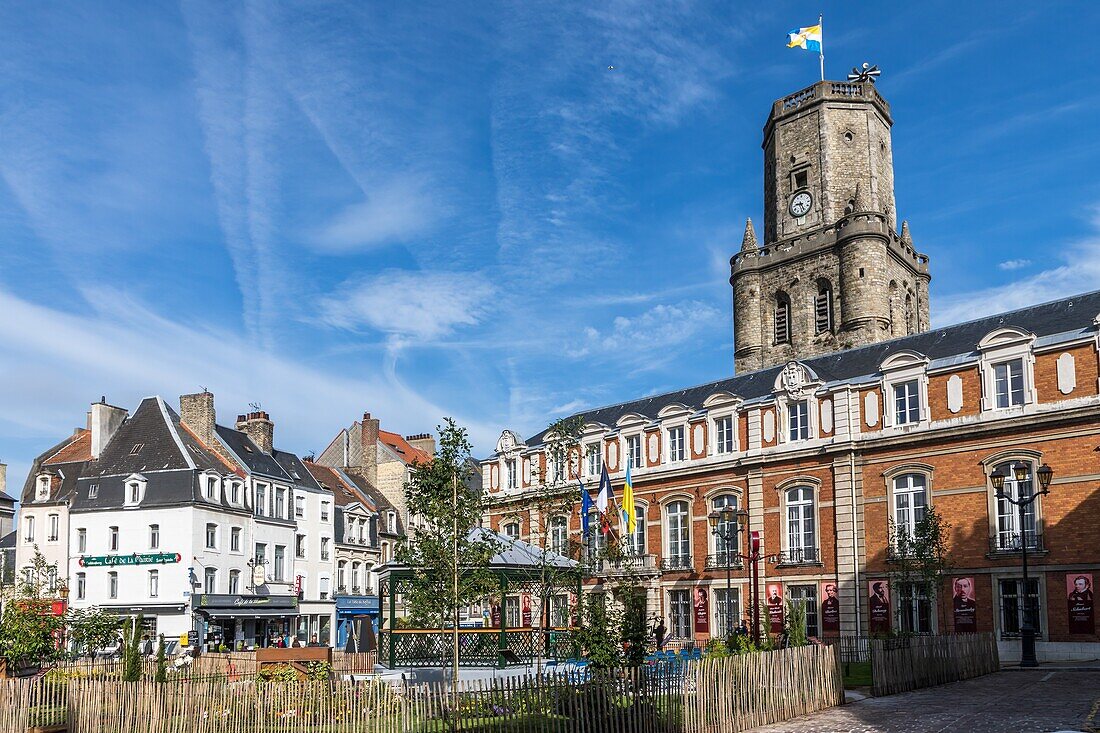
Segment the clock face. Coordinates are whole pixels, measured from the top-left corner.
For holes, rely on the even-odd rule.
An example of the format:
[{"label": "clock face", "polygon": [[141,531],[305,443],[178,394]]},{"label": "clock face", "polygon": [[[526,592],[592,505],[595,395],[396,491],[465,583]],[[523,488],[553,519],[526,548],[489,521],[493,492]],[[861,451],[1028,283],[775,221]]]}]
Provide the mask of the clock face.
[{"label": "clock face", "polygon": [[792,215],[796,217],[802,217],[810,210],[812,203],[812,198],[810,193],[804,191],[796,194],[790,199],[789,206],[789,210]]}]

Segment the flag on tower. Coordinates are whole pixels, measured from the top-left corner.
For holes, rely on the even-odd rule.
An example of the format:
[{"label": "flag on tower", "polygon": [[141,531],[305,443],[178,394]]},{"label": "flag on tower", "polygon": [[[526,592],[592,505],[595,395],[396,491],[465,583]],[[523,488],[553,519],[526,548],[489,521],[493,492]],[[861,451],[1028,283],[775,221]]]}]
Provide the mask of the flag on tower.
[{"label": "flag on tower", "polygon": [[633,492],[631,473],[631,462],[628,460],[623,493],[623,507],[622,511],[624,522],[624,527],[628,535],[633,535],[636,529],[636,511]]},{"label": "flag on tower", "polygon": [[822,52],[822,25],[819,21],[819,24],[808,27],[803,27],[793,30],[788,33],[788,41],[787,46],[790,48],[799,48],[818,52]]}]

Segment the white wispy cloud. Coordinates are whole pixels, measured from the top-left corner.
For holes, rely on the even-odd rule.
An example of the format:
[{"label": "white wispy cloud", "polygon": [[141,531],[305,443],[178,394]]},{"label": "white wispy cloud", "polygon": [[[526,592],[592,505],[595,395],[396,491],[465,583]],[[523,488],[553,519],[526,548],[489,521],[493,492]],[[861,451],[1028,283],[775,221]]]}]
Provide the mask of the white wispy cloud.
[{"label": "white wispy cloud", "polygon": [[671,348],[691,341],[702,331],[716,327],[724,318],[715,307],[700,301],[684,301],[676,304],[660,304],[636,316],[619,316],[614,318],[610,327],[602,331],[590,326],[585,328],[581,342],[568,349],[567,354],[574,358],[614,359],[637,364],[660,362],[676,353]]},{"label": "white wispy cloud", "polygon": [[373,188],[365,201],[347,206],[328,222],[316,236],[315,241],[320,248],[333,253],[344,253],[397,242],[406,242],[431,231],[443,213],[424,181],[409,177],[400,176],[389,184]]},{"label": "white wispy cloud", "polygon": [[[218,326],[178,323],[115,290],[84,291],[89,306],[81,312],[67,312],[29,302],[0,288],[0,339],[6,346],[0,353],[0,370],[5,376],[5,388],[0,396],[0,432],[42,434],[42,445],[51,445],[81,423],[88,404],[104,395],[114,404],[132,408],[144,396],[158,393],[171,403],[179,393],[196,391],[201,384],[213,390],[223,422],[239,412],[250,402],[260,401],[276,422],[276,444],[294,451],[320,450],[328,439],[365,409],[379,415],[393,429],[407,433],[433,430],[448,411],[409,387],[382,368],[357,370],[354,378],[343,371],[312,368],[301,359],[250,347],[241,333]],[[496,438],[496,428],[459,414],[458,418],[482,446]]]},{"label": "white wispy cloud", "polygon": [[1025,268],[1031,264],[1031,260],[1027,259],[1011,259],[998,263],[998,269],[1009,271]]},{"label": "white wispy cloud", "polygon": [[1051,247],[1052,266],[1017,280],[989,287],[938,297],[932,300],[934,323],[943,325],[955,323],[1054,300],[1074,294],[1096,290],[1100,285],[1100,206],[1092,218],[1094,234],[1078,242],[1062,247]]},{"label": "white wispy cloud", "polygon": [[484,276],[474,273],[418,272],[387,270],[374,275],[358,277],[345,282],[333,295],[323,298],[319,305],[319,320],[330,326],[347,329],[371,328],[384,333],[421,341],[427,341],[450,335],[459,327],[477,325],[488,311],[495,289]]}]

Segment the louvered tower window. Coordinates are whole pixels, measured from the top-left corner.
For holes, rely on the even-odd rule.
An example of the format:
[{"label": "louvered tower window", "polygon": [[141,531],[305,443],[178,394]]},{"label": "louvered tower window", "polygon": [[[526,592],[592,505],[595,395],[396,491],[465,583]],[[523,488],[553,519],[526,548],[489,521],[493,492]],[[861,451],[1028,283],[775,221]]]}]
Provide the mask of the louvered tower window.
[{"label": "louvered tower window", "polygon": [[790,320],[790,302],[784,294],[778,294],[776,302],[774,320],[774,339],[776,344],[780,344],[789,343],[791,339]]},{"label": "louvered tower window", "polygon": [[819,291],[814,300],[815,328],[817,334],[831,332],[833,328],[832,295],[831,289],[827,284],[823,284],[819,287]]}]

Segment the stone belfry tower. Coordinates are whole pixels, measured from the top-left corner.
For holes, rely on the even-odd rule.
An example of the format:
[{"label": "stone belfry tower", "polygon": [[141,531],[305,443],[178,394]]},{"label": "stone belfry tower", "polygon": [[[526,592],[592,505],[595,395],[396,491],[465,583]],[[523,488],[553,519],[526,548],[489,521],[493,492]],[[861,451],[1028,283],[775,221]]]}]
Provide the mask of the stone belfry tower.
[{"label": "stone belfry tower", "polygon": [[870,81],[844,82],[822,81],[774,103],[764,129],[764,206],[763,241],[758,241],[751,219],[747,224],[741,251],[730,259],[734,302],[735,371],[740,374],[797,359],[873,343],[929,329],[928,258],[914,249],[907,224],[897,227],[892,156],[890,107]]}]

